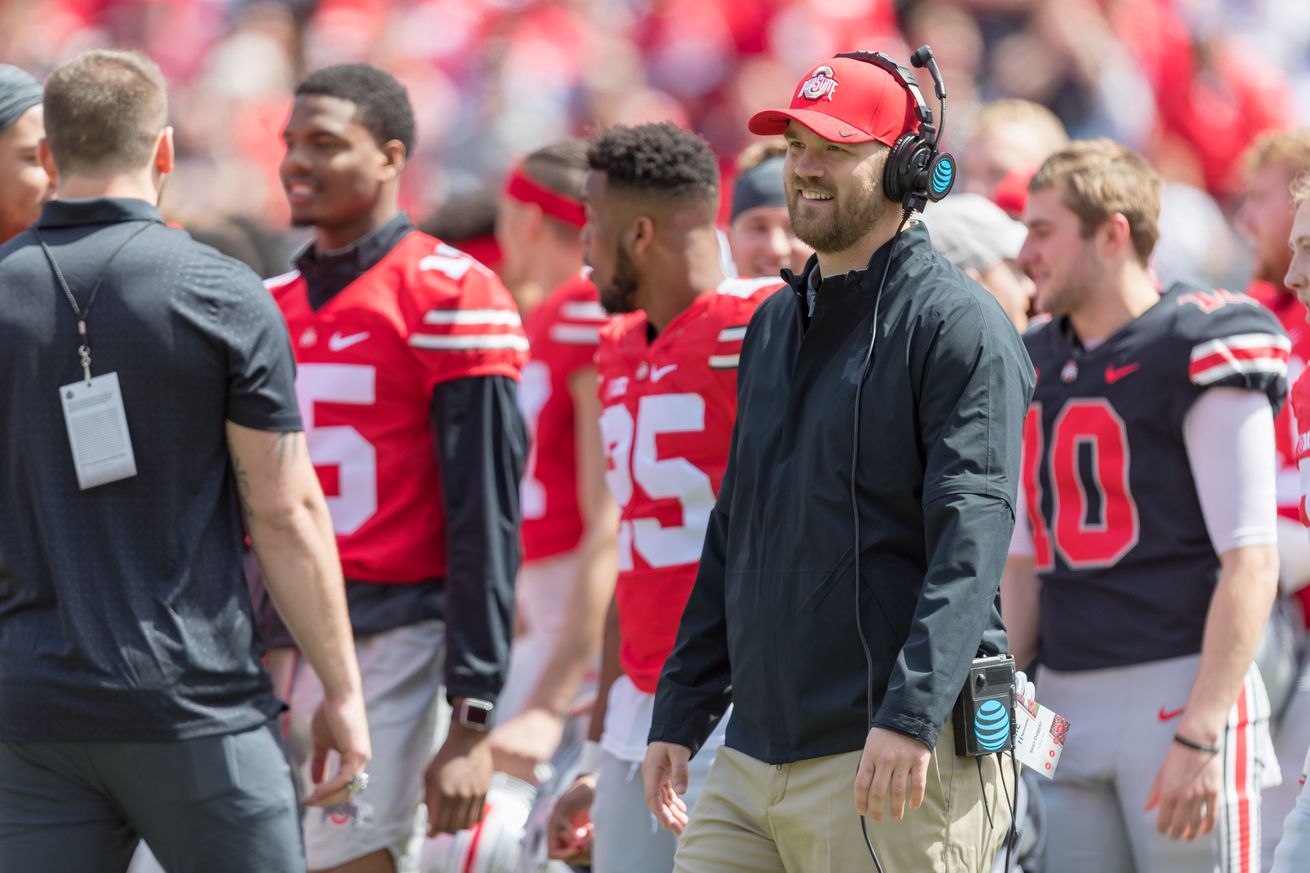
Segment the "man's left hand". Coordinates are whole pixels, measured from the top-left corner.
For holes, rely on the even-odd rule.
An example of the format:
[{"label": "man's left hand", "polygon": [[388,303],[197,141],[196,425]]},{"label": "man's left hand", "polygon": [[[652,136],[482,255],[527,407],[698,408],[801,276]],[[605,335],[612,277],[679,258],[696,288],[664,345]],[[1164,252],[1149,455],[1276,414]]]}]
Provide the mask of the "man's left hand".
[{"label": "man's left hand", "polygon": [[885,810],[889,803],[892,820],[899,821],[903,817],[907,799],[911,810],[917,809],[923,804],[926,788],[927,772],[932,753],[924,744],[905,735],[874,726],[869,731],[861,757],[855,781],[855,805],[857,813],[875,822],[882,822]]},{"label": "man's left hand", "polygon": [[442,833],[454,833],[471,827],[481,819],[486,794],[489,789],[493,766],[489,735],[452,722],[448,737],[427,768],[425,779],[429,837]]},{"label": "man's left hand", "polygon": [[1223,776],[1221,756],[1188,748],[1172,741],[1156,777],[1144,808],[1148,812],[1158,807],[1157,830],[1173,839],[1191,840],[1202,834],[1208,834],[1215,826],[1219,791]]}]

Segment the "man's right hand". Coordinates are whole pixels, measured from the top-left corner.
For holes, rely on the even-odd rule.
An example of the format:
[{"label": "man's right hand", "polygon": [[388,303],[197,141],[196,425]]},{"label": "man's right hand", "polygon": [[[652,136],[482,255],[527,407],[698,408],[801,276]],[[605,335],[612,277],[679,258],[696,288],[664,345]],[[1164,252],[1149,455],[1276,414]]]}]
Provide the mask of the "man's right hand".
[{"label": "man's right hand", "polygon": [[[360,693],[356,692],[337,698],[325,698],[313,715],[311,725],[313,748],[311,776],[317,788],[305,802],[307,806],[330,806],[344,802],[350,797],[345,787],[359,773],[363,771],[371,757],[371,746],[363,698]],[[338,769],[331,779],[327,781],[328,751],[338,752],[340,764]]]},{"label": "man's right hand", "polygon": [[595,774],[582,774],[576,778],[573,784],[558,799],[551,814],[548,827],[548,849],[551,858],[570,862],[589,852],[593,829],[590,812],[595,793],[597,778]]},{"label": "man's right hand", "polygon": [[642,767],[646,804],[661,826],[680,835],[688,822],[687,805],[681,796],[686,793],[688,786],[688,764],[691,757],[691,750],[685,746],[664,742],[651,742]]}]

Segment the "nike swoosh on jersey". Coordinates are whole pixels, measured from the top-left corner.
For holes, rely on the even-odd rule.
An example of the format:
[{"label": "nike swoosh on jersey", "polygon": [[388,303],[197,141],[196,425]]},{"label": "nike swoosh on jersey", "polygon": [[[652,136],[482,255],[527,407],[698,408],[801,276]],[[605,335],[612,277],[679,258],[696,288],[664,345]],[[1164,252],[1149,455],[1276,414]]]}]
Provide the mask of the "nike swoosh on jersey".
[{"label": "nike swoosh on jersey", "polygon": [[333,334],[329,339],[329,347],[331,351],[338,352],[357,344],[365,340],[370,336],[368,331],[358,333],[345,336],[338,332]]},{"label": "nike swoosh on jersey", "polygon": [[657,382],[669,373],[676,369],[678,365],[676,364],[670,364],[663,367],[652,368],[650,375],[651,383]]},{"label": "nike swoosh on jersey", "polygon": [[1135,363],[1119,367],[1107,366],[1104,375],[1106,384],[1113,384],[1130,375],[1138,370],[1140,365]]},{"label": "nike swoosh on jersey", "polygon": [[1159,722],[1166,722],[1180,716],[1184,711],[1183,707],[1176,710],[1167,710],[1162,706],[1159,710],[1158,715]]}]

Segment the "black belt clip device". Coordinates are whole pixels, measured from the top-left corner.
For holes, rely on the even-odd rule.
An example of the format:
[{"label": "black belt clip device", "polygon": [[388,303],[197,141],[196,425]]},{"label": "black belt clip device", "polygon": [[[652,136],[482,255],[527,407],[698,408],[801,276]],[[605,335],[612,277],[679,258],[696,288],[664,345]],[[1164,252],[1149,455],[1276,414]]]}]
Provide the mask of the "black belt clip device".
[{"label": "black belt clip device", "polygon": [[967,679],[952,714],[956,755],[964,757],[983,757],[1013,748],[1015,728],[1013,709],[1015,704],[1014,688],[1015,664],[1012,656],[1006,654],[973,659]]}]

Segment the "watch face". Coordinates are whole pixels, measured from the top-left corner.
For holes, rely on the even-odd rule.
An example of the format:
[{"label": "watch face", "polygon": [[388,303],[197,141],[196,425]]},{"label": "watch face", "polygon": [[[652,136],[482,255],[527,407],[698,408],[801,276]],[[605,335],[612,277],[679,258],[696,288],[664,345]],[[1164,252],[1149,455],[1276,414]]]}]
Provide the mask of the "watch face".
[{"label": "watch face", "polygon": [[467,726],[484,730],[490,727],[492,710],[492,705],[484,701],[465,700],[460,717],[461,722]]}]

